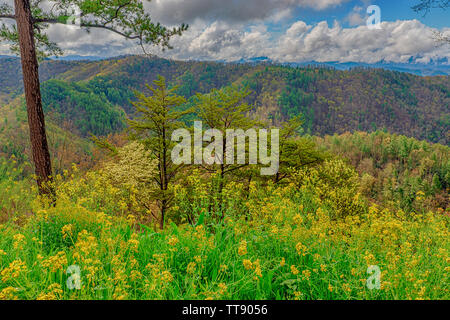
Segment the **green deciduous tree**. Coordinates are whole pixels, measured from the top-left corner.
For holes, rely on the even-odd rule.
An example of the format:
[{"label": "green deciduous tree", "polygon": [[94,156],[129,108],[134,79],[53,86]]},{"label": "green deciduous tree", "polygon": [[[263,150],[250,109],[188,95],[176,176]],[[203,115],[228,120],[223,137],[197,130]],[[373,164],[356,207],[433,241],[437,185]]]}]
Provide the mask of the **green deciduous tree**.
[{"label": "green deciduous tree", "polygon": [[171,89],[167,89],[165,78],[160,76],[154,83],[154,88],[148,85],[147,88],[152,92],[152,96],[147,96],[143,93],[139,92],[135,92],[138,101],[132,103],[137,112],[137,117],[132,120],[128,120],[131,132],[131,138],[138,140],[145,145],[157,162],[158,173],[155,179],[157,187],[153,194],[158,203],[161,214],[160,226],[163,228],[165,215],[171,204],[173,197],[172,191],[170,187],[176,176],[181,170],[184,164],[176,165],[171,161],[171,150],[175,144],[172,140],[172,132],[183,127],[182,117],[191,112],[190,110],[179,111],[178,107],[186,102],[185,98],[176,94],[177,86]]},{"label": "green deciduous tree", "polygon": [[292,172],[306,166],[311,166],[322,162],[326,157],[325,153],[320,151],[316,146],[315,142],[310,139],[305,137],[301,137],[299,132],[303,123],[301,117],[297,116],[286,122],[281,125],[280,138],[280,164],[278,173],[275,175],[274,182],[277,183],[291,175]]},{"label": "green deciduous tree", "polygon": [[60,55],[62,51],[57,44],[50,41],[45,31],[51,24],[61,24],[76,23],[82,28],[89,31],[93,28],[108,30],[129,39],[137,41],[143,47],[147,44],[154,44],[166,48],[170,48],[169,41],[172,36],[182,34],[187,28],[186,24],[170,30],[158,23],[152,21],[150,15],[144,8],[143,1],[139,0],[49,0],[45,2],[41,0],[14,0],[14,8],[7,4],[0,4],[0,21],[10,20],[12,24],[2,22],[0,26],[0,41],[6,41],[13,52],[20,53],[21,57],[31,143],[34,163],[40,192],[44,194],[54,193],[49,188],[45,187],[51,179],[52,173],[50,154],[48,148],[41,97],[38,68],[38,57],[43,57],[49,55]]},{"label": "green deciduous tree", "polygon": [[[221,203],[222,192],[224,185],[224,178],[229,173],[235,171],[248,165],[248,161],[243,164],[235,164],[237,161],[232,164],[227,161],[227,154],[231,153],[231,149],[227,149],[228,138],[226,134],[227,130],[241,130],[244,135],[246,130],[260,126],[259,122],[249,118],[249,114],[252,109],[250,105],[245,102],[245,98],[250,94],[246,89],[240,89],[234,86],[230,86],[219,90],[213,89],[210,93],[204,94],[197,94],[195,106],[197,115],[208,128],[219,130],[222,134],[222,139],[219,143],[223,150],[217,150],[215,155],[218,163],[203,166],[208,172],[219,172],[218,195],[219,203]],[[248,154],[248,147],[249,141],[246,137],[245,149]],[[234,152],[234,157],[236,156],[236,152]]]}]

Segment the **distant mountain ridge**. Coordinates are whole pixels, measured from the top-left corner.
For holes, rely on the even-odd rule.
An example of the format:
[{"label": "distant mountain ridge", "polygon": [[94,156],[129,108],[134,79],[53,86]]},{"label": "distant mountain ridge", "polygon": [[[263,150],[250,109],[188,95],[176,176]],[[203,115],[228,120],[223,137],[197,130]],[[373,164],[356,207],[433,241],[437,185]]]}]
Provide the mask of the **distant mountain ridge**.
[{"label": "distant mountain ridge", "polygon": [[[330,67],[339,70],[349,70],[353,68],[367,68],[382,69],[401,72],[409,73],[421,76],[450,76],[450,62],[448,58],[444,58],[430,61],[429,63],[421,63],[416,61],[419,59],[411,57],[407,63],[398,63],[386,61],[383,60],[376,63],[350,62],[329,61],[325,62],[312,61],[296,62],[289,62],[281,63],[274,61],[268,57],[260,56],[261,57],[242,58],[238,60],[230,62],[227,62],[223,60],[216,61],[216,62],[228,64],[228,63],[247,64],[255,65],[258,64],[278,64],[296,67],[305,67],[309,66]],[[66,55],[68,56],[56,57],[51,57],[46,60],[69,61],[98,61],[119,58],[117,57],[87,56],[78,55]],[[7,58],[17,58],[16,56],[0,55],[0,59]]]},{"label": "distant mountain ridge", "polygon": [[[71,61],[97,61],[102,60],[109,59],[109,57],[93,56],[73,55],[66,55],[68,56],[63,56],[59,57],[53,56],[46,59],[47,60],[52,60]],[[9,55],[0,55],[0,59],[9,58],[18,58],[17,56]]]},{"label": "distant mountain ridge", "polygon": [[73,55],[66,55],[68,56],[54,57],[50,57],[49,59],[53,60],[72,61],[98,61],[102,60],[109,59],[109,57],[93,56]]},{"label": "distant mountain ridge", "polygon": [[258,64],[262,63],[267,64],[279,64],[297,67],[317,66],[322,67],[330,67],[339,70],[349,70],[353,68],[371,68],[410,73],[421,76],[450,76],[450,61],[446,58],[435,60],[431,60],[430,63],[422,63],[416,62],[418,59],[410,58],[408,63],[398,63],[386,61],[380,61],[376,63],[348,62],[331,61],[327,62],[310,61],[300,62],[292,62],[278,63],[267,57],[256,57],[252,58],[243,58],[232,63],[239,63]]},{"label": "distant mountain ridge", "polygon": [[[382,130],[443,144],[450,144],[450,76],[423,77],[408,73],[375,68],[367,68],[352,64],[345,65],[346,71],[329,66],[320,66],[309,63],[304,66],[296,65],[276,65],[261,56],[253,62],[229,63],[166,60],[155,56],[123,56],[104,60],[88,61],[47,60],[41,63],[40,73],[47,111],[56,112],[55,119],[69,120],[74,124],[92,124],[86,128],[79,126],[78,131],[86,133],[95,127],[100,132],[116,131],[120,107],[131,116],[133,109],[129,101],[134,99],[134,90],[146,91],[145,84],[151,83],[160,75],[165,76],[170,86],[178,85],[177,93],[189,99],[197,93],[206,93],[213,89],[235,84],[247,86],[251,92],[247,102],[254,106],[254,117],[266,121],[271,125],[277,125],[293,116],[303,114],[305,120],[304,129],[308,134],[321,135],[358,131]],[[21,68],[19,58],[0,59],[0,100],[7,101],[22,94]],[[102,125],[96,122],[101,113]]]},{"label": "distant mountain ridge", "polygon": [[343,63],[337,62],[320,62],[310,61],[312,62],[296,63],[292,63],[289,65],[296,66],[304,66],[311,65],[328,67],[332,67],[338,70],[348,70],[354,68],[372,68],[389,70],[393,71],[404,72],[413,74],[421,76],[450,76],[450,64],[438,63],[431,63],[427,64],[417,63],[398,63],[386,62],[382,61],[377,63],[371,64],[365,63],[347,62]]}]

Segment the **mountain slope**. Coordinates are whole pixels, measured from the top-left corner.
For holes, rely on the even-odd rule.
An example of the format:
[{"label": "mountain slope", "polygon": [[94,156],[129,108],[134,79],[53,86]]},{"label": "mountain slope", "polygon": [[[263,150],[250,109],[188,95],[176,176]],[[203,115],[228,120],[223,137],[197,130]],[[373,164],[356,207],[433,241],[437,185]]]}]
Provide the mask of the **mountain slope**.
[{"label": "mountain slope", "polygon": [[[422,77],[410,74],[379,69],[356,68],[349,70],[338,70],[313,66],[293,67],[264,64],[228,64],[209,62],[184,62],[167,60],[154,57],[126,56],[99,61],[45,61],[41,67],[44,95],[46,88],[45,81],[54,78],[70,83],[77,82],[84,88],[107,100],[108,110],[113,110],[117,106],[121,107],[128,113],[132,112],[129,100],[134,98],[133,90],[145,90],[145,83],[150,83],[159,75],[165,76],[172,85],[180,85],[178,92],[188,98],[198,92],[202,93],[234,83],[247,85],[252,91],[248,102],[254,105],[254,116],[276,124],[294,115],[303,114],[305,119],[304,131],[319,135],[341,133],[347,131],[371,131],[382,129],[395,133],[444,144],[449,144],[450,110],[450,76]],[[0,82],[2,95],[10,95],[15,92],[20,92],[20,67],[19,60],[4,62],[8,59],[0,59]],[[48,111],[58,111],[61,106],[46,107]],[[111,132],[121,127],[110,129]],[[8,68],[9,72],[2,72]]]}]

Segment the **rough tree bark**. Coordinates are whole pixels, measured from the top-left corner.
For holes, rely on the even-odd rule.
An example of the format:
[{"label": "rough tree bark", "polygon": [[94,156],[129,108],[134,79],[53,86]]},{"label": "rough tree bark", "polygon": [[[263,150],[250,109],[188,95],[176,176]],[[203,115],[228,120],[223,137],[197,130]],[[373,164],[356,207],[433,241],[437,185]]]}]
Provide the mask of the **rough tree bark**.
[{"label": "rough tree bark", "polygon": [[23,81],[26,101],[33,161],[35,166],[35,171],[40,194],[53,195],[53,190],[50,184],[52,177],[51,161],[46,134],[44,114],[42,106],[37,58],[34,37],[33,23],[29,0],[14,0],[15,6],[15,14],[19,40],[23,75]]}]

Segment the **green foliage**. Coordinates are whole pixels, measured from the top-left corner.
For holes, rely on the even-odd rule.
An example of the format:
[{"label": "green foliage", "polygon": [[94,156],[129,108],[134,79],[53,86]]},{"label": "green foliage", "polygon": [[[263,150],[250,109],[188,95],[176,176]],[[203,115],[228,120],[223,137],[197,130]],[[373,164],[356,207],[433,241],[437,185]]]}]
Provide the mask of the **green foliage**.
[{"label": "green foliage", "polygon": [[[105,214],[99,203],[103,202],[112,206],[110,195],[98,188],[112,189],[117,196],[121,195],[124,185],[113,186],[105,180],[95,179],[103,174],[97,171],[67,179],[59,189],[60,195],[54,207],[35,206],[36,213],[21,228],[11,221],[0,225],[0,298],[82,300],[127,299],[190,299],[195,300],[212,299],[345,300],[426,299],[449,299],[445,285],[448,281],[448,216],[438,213],[406,214],[400,210],[389,210],[372,205],[357,214],[344,216],[338,214],[347,202],[331,203],[337,198],[328,198],[333,192],[344,193],[344,199],[348,199],[346,190],[354,187],[355,172],[341,161],[331,161],[309,177],[313,178],[298,188],[294,180],[288,185],[261,184],[252,182],[245,198],[241,192],[246,188],[241,182],[226,187],[227,216],[219,224],[208,214],[208,202],[202,203],[201,198],[207,199],[210,180],[197,174],[188,178],[186,187],[180,185],[173,215],[191,206],[195,215],[192,224],[169,223],[165,230],[157,232],[147,225],[139,224],[133,216],[134,208],[125,206],[123,212],[115,211]],[[380,267],[382,273],[380,290],[367,289],[368,269],[372,264]],[[71,290],[65,285],[71,274],[66,271],[71,264],[80,267],[81,290]],[[247,209],[243,215],[237,206],[238,202]],[[78,193],[80,197],[74,199],[72,192]]]},{"label": "green foliage", "polygon": [[[45,61],[40,68],[42,80],[47,80],[52,76],[68,82],[84,81],[96,94],[107,98],[112,105],[120,105],[129,115],[134,109],[128,100],[134,100],[133,90],[145,91],[145,83],[152,83],[159,73],[167,79],[168,87],[179,85],[177,93],[192,101],[190,95],[195,92],[204,93],[234,84],[243,84],[253,91],[245,98],[245,102],[252,106],[255,117],[277,125],[295,115],[303,115],[305,133],[320,135],[358,131],[374,131],[382,128],[390,132],[448,145],[449,117],[448,108],[450,100],[449,77],[421,77],[405,73],[370,69],[355,69],[344,71],[314,67],[294,68],[282,66],[223,64],[208,62],[190,62],[170,61],[154,57],[131,56],[91,62],[77,62]],[[0,92],[10,95],[14,92],[20,93],[21,66],[19,60],[0,59]]]},{"label": "green foliage", "polygon": [[280,167],[275,179],[276,183],[290,176],[294,171],[307,166],[313,166],[322,162],[327,157],[326,153],[318,149],[316,144],[311,137],[303,136],[300,135],[302,130],[301,126],[303,122],[300,116],[296,116],[287,122],[281,124],[280,141],[280,152],[279,161]]},{"label": "green foliage", "polygon": [[366,205],[359,191],[360,183],[358,173],[352,168],[347,165],[341,160],[327,160],[320,166],[313,168],[308,168],[297,171],[293,176],[292,180],[300,190],[307,190],[318,195],[322,201],[333,208],[332,219],[340,219],[345,218],[350,215],[361,216],[367,209]]},{"label": "green foliage", "polygon": [[51,117],[60,125],[67,122],[79,131],[80,135],[85,137],[89,134],[100,135],[105,135],[123,130],[124,126],[125,114],[121,108],[111,104],[105,96],[97,94],[88,86],[82,83],[68,83],[58,80],[50,80],[42,84],[42,98],[44,110],[47,114],[51,112]]},{"label": "green foliage", "polygon": [[[194,101],[196,113],[198,117],[206,127],[220,131],[222,135],[222,141],[215,141],[218,137],[214,137],[214,155],[215,160],[213,164],[203,165],[207,172],[218,172],[217,179],[218,179],[216,193],[211,193],[218,198],[215,202],[215,210],[219,215],[224,216],[223,190],[225,182],[225,177],[230,174],[240,174],[238,170],[246,167],[249,162],[248,152],[250,149],[250,138],[245,137],[245,131],[259,127],[261,123],[250,118],[249,114],[253,107],[245,102],[246,97],[251,93],[244,88],[239,88],[235,85],[218,90],[214,89],[209,93],[205,94],[197,94]],[[230,143],[227,130],[242,130],[244,133],[244,142],[242,146],[245,146],[246,159],[244,164],[236,164],[237,151],[233,153],[234,158],[232,165],[227,159],[230,152],[226,146]],[[233,137],[232,145],[235,150],[235,138]]]},{"label": "green foliage", "polygon": [[[23,168],[24,176],[28,176],[34,172],[33,167],[30,165],[31,155],[26,109],[24,99],[19,96],[7,105],[0,108],[0,118],[2,118],[0,129],[0,156],[10,158],[12,155],[18,163]],[[71,167],[73,163],[77,163],[80,167],[85,168],[92,167],[95,163],[96,156],[93,151],[93,147],[92,143],[76,134],[77,130],[72,126],[62,122],[61,127],[56,125],[50,116],[46,121],[47,129],[47,136],[52,157],[52,163],[55,173],[62,173],[63,170]]]},{"label": "green foliage", "polygon": [[412,211],[421,212],[427,210],[440,208],[444,209],[448,208],[449,202],[448,190],[449,186],[450,164],[448,156],[449,148],[438,144],[432,144],[403,136],[393,135],[379,131],[370,134],[362,133],[336,135],[332,137],[328,136],[323,139],[317,139],[317,143],[326,147],[331,153],[347,159],[358,171],[361,175],[365,175],[363,189],[366,195],[376,200],[380,203],[396,205],[406,211]]},{"label": "green foliage", "polygon": [[412,8],[413,10],[420,13],[425,12],[426,15],[430,10],[438,8],[442,9],[449,8],[450,4],[448,0],[419,0]]},{"label": "green foliage", "polygon": [[253,107],[245,102],[245,98],[250,94],[247,90],[231,86],[219,90],[213,89],[210,93],[204,94],[197,94],[196,111],[199,118],[210,128],[218,129],[224,132],[228,129],[235,129],[239,128],[245,130],[256,126],[259,122],[251,120],[248,116]]},{"label": "green foliage", "polygon": [[280,105],[281,113],[288,119],[292,118],[296,116],[302,115],[306,122],[305,124],[305,128],[310,134],[313,129],[314,117],[314,109],[312,105],[314,101],[314,94],[310,92],[317,76],[309,70],[304,70],[296,68],[288,71],[286,77],[286,88],[284,88],[278,100],[278,104]]},{"label": "green foliage", "polygon": [[178,111],[177,108],[186,102],[185,98],[179,96],[175,93],[178,88],[167,89],[165,78],[160,76],[154,83],[154,87],[146,85],[153,95],[147,96],[143,93],[139,92],[135,92],[138,101],[132,103],[136,109],[137,115],[134,119],[128,120],[129,125],[132,133],[131,138],[140,141],[157,161],[159,173],[155,179],[158,186],[154,193],[156,199],[161,210],[161,228],[164,224],[164,217],[166,210],[170,207],[173,197],[171,187],[172,182],[184,164],[176,165],[172,162],[170,152],[175,143],[172,140],[172,133],[183,126],[180,120],[182,117],[191,112],[190,110]]},{"label": "green foliage", "polygon": [[188,99],[194,95],[198,92],[199,92],[199,84],[196,80],[194,74],[191,73],[193,72],[187,71],[185,74],[178,78],[178,79],[181,83],[177,90],[177,94],[183,96],[187,99]]},{"label": "green foliage", "polygon": [[9,159],[0,156],[0,223],[7,222],[5,221],[16,219],[20,216],[29,213],[29,206],[35,196],[35,192],[31,189],[32,179],[25,172],[25,163],[18,163],[16,158],[13,156]]},{"label": "green foliage", "polygon": [[42,250],[47,254],[61,250],[66,250],[73,246],[73,245],[77,240],[78,235],[81,231],[85,230],[98,236],[101,234],[102,224],[98,223],[95,216],[89,216],[88,211],[81,208],[75,212],[72,210],[68,210],[67,206],[59,205],[60,206],[53,207],[39,211],[36,216],[28,226],[27,224],[28,232],[39,238],[42,243]]}]

